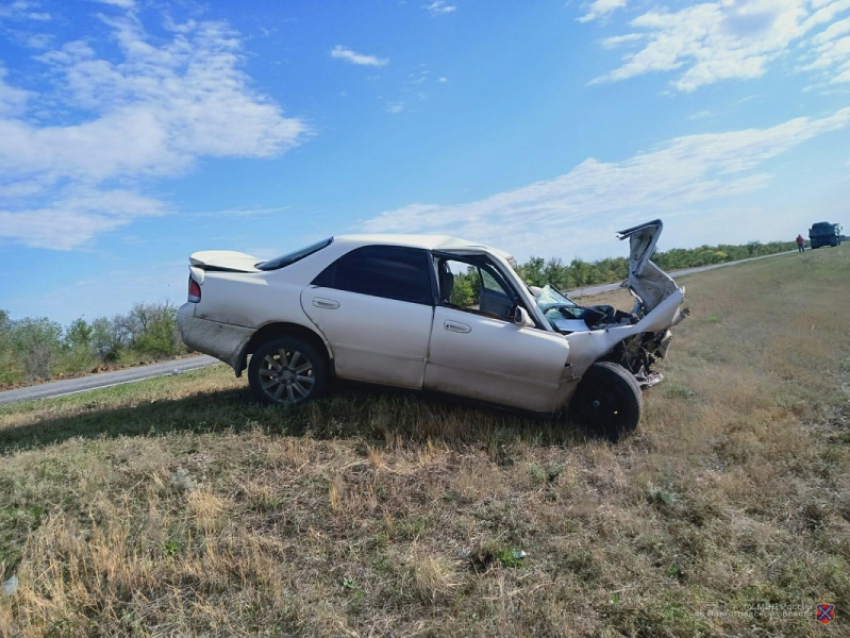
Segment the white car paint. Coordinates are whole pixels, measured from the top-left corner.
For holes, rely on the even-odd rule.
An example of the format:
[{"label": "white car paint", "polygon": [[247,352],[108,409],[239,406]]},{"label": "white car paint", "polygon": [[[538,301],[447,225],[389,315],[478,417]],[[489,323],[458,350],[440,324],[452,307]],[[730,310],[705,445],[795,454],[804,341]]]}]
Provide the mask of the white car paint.
[{"label": "white car paint", "polygon": [[437,306],[435,310],[430,355],[426,365],[425,388],[462,395],[495,403],[501,403],[538,412],[550,412],[558,407],[558,390],[561,385],[570,348],[563,335],[467,312],[449,307]]},{"label": "white car paint", "polygon": [[[635,307],[641,312],[639,321],[561,334],[551,326],[535,300],[534,292],[519,278],[507,253],[453,237],[408,235],[356,235],[337,237],[326,247],[281,269],[268,271],[258,268],[260,259],[230,251],[204,251],[191,255],[190,277],[202,287],[201,303],[185,303],[178,312],[178,325],[188,347],[216,357],[233,367],[238,376],[245,367],[246,353],[266,330],[285,324],[289,330],[312,335],[323,344],[335,374],[341,378],[412,388],[442,391],[542,413],[553,413],[565,407],[586,369],[625,340],[645,332],[661,335],[677,322],[683,292],[670,277],[648,260],[661,229],[660,221],[623,231],[621,239],[630,238],[633,250],[628,285],[637,296],[645,297]],[[522,310],[519,324],[439,304],[416,304],[310,284],[316,276],[344,255],[364,246],[392,246],[432,251],[435,255],[484,258],[510,286]]]},{"label": "white car paint", "polygon": [[[424,305],[368,296],[346,291],[311,286],[304,289],[301,295],[302,307],[315,326],[333,346],[335,371],[339,377],[421,390],[431,334],[433,308]],[[388,329],[387,318],[391,318],[393,329]]]}]

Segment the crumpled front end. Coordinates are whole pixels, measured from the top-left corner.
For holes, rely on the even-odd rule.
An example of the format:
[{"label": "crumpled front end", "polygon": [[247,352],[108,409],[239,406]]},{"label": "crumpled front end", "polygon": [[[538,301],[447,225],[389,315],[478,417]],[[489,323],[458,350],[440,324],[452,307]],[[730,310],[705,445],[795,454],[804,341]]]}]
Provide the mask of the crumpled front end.
[{"label": "crumpled front end", "polygon": [[555,329],[564,334],[570,346],[570,360],[571,381],[577,383],[588,369],[597,361],[609,361],[619,364],[631,372],[642,387],[650,387],[662,380],[662,374],[654,370],[654,363],[667,355],[672,337],[671,329],[687,316],[688,311],[680,309],[685,293],[668,274],[650,260],[663,226],[660,219],[619,232],[619,238],[630,240],[630,256],[628,276],[622,285],[627,288],[635,299],[635,304],[631,312],[624,312],[607,305],[582,306],[573,303],[548,303],[568,300],[546,288],[540,289],[536,293],[540,304],[545,308],[545,315]]},{"label": "crumpled front end", "polygon": [[680,288],[671,276],[650,260],[664,226],[660,219],[618,232],[620,240],[630,239],[630,259],[628,276],[623,286],[628,288],[636,301],[632,314],[639,319],[635,328],[647,323],[642,331],[621,341],[612,353],[611,359],[629,369],[642,386],[649,387],[661,381],[663,374],[653,371],[652,366],[657,359],[663,359],[667,354],[672,337],[670,329],[686,317],[690,311],[680,309],[684,294],[684,288]]}]

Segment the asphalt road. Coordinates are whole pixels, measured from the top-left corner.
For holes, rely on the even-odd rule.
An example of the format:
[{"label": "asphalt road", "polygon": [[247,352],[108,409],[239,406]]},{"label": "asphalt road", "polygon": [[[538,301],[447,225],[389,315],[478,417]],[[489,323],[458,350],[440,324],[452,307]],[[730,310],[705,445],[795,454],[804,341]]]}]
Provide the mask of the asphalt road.
[{"label": "asphalt road", "polygon": [[[159,376],[178,374],[184,371],[206,367],[220,363],[217,359],[204,355],[182,359],[77,378],[46,383],[19,389],[0,392],[0,404],[55,397],[139,381]],[[674,271],[670,273],[675,278],[723,267],[727,267],[789,253],[778,253],[738,261]],[[568,291],[567,296],[590,296],[617,289],[621,285],[619,282]]]},{"label": "asphalt road", "polygon": [[58,381],[12,390],[0,392],[0,404],[60,396],[134,382],[159,376],[175,374],[220,363],[217,359],[205,355],[194,357],[168,361],[160,363],[103,373],[77,378]]}]

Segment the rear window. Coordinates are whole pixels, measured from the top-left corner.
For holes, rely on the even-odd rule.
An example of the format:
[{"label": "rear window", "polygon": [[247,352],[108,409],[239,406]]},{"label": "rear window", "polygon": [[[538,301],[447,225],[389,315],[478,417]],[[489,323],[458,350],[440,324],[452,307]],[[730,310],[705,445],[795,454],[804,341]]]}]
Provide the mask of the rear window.
[{"label": "rear window", "polygon": [[256,269],[264,271],[269,271],[283,268],[325,248],[333,242],[333,238],[329,238],[285,255],[257,264]]}]

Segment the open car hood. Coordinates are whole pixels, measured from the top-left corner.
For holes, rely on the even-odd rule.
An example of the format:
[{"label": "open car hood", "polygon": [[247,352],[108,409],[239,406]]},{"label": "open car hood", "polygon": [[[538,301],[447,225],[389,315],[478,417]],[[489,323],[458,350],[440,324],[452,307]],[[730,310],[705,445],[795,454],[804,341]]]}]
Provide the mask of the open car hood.
[{"label": "open car hood", "polygon": [[658,306],[661,302],[679,289],[676,283],[669,275],[650,260],[663,228],[663,222],[659,219],[618,232],[618,237],[622,240],[628,238],[630,242],[630,257],[628,278],[624,283],[638,300],[635,313],[642,317]]}]

